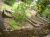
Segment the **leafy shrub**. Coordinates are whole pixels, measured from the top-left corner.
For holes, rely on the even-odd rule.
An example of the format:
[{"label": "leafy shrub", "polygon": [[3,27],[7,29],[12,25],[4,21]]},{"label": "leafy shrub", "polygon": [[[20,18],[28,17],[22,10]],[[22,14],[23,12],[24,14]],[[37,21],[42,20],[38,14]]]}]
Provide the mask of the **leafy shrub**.
[{"label": "leafy shrub", "polygon": [[47,18],[49,22],[50,20],[50,6],[47,6],[43,12],[42,11],[42,16]]},{"label": "leafy shrub", "polygon": [[24,22],[26,19],[25,20],[26,13],[25,12],[27,8],[28,7],[24,4],[26,3],[19,3],[21,4],[17,4],[19,5],[17,6],[13,9],[14,11],[13,16],[15,16],[15,20],[19,22],[23,22],[22,21]]},{"label": "leafy shrub", "polygon": [[21,0],[24,2],[28,4],[31,4],[33,0]]},{"label": "leafy shrub", "polygon": [[42,18],[42,15],[41,15],[43,11],[44,11],[46,7],[49,3],[49,0],[38,0],[37,2],[36,9],[40,17],[41,16]]},{"label": "leafy shrub", "polygon": [[11,6],[12,4],[13,6],[14,2],[16,2],[16,0],[4,0],[4,3]]}]

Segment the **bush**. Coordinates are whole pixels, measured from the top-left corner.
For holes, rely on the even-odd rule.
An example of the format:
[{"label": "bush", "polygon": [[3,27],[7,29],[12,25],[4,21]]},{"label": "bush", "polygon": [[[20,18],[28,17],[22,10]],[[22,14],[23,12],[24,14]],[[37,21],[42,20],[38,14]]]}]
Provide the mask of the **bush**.
[{"label": "bush", "polygon": [[31,4],[33,0],[21,0],[24,2],[28,4]]},{"label": "bush", "polygon": [[11,6],[12,4],[13,6],[14,2],[16,2],[16,0],[4,0],[4,3]]},{"label": "bush", "polygon": [[42,11],[42,16],[47,18],[49,22],[50,20],[50,6],[47,6],[43,12]]},{"label": "bush", "polygon": [[14,11],[13,16],[15,16],[16,21],[21,21],[25,20],[25,4],[22,3],[20,4],[18,6],[17,5],[15,9],[14,7],[14,9],[15,13]]}]

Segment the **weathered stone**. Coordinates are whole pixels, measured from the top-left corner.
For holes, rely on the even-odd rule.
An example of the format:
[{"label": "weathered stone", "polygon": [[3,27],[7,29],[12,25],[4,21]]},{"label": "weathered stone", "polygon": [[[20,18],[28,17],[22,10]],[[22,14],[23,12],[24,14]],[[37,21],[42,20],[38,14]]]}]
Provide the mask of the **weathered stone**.
[{"label": "weathered stone", "polygon": [[[48,22],[38,17],[28,18],[29,19],[29,24],[28,23],[25,26],[22,26],[22,28],[20,30],[13,30],[13,31],[3,31],[5,37],[32,37],[33,35],[35,35],[35,37],[37,36],[37,37],[40,37],[45,35],[49,33],[49,29],[48,29],[48,26],[50,26],[50,25],[48,25]],[[10,29],[10,25],[9,24],[11,18],[10,19],[9,18],[3,18],[3,21],[4,23],[3,23],[3,26],[5,27],[5,30],[8,29],[9,30]],[[12,13],[11,12],[9,13],[9,11],[7,11],[4,15],[8,16],[8,17],[10,17],[10,16],[8,16],[8,14],[10,14],[11,15]],[[37,25],[37,24],[39,24]],[[8,12],[8,13],[7,13]],[[7,15],[6,14],[7,14]],[[5,16],[4,16],[5,17]],[[27,20],[28,21],[28,20]],[[0,23],[1,23],[1,22]],[[50,23],[49,23],[50,24]],[[1,24],[2,25],[2,24]],[[50,28],[50,27],[49,28]]]},{"label": "weathered stone", "polygon": [[12,17],[12,11],[10,10],[3,10],[3,14],[2,12],[3,17]]}]

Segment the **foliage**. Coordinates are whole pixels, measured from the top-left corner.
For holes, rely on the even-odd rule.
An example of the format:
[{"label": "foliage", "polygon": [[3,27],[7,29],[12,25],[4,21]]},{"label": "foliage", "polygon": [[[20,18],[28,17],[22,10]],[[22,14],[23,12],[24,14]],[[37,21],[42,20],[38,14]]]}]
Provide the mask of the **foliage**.
[{"label": "foliage", "polygon": [[13,17],[14,15],[16,17],[16,21],[21,21],[19,22],[25,21],[25,15],[26,17],[25,12],[25,11],[27,8],[27,6],[23,3],[20,4],[19,3],[17,7],[12,10],[16,11],[13,13]]},{"label": "foliage", "polygon": [[43,12],[42,11],[42,16],[47,18],[49,22],[50,20],[50,6],[47,6]]},{"label": "foliage", "polygon": [[12,4],[13,6],[14,2],[16,2],[16,0],[4,0],[4,3],[11,6]]},{"label": "foliage", "polygon": [[44,11],[46,7],[49,3],[50,1],[48,0],[38,0],[37,3],[36,7],[39,15],[41,16],[43,15],[41,15],[43,11]]},{"label": "foliage", "polygon": [[31,4],[33,0],[21,0],[24,2],[28,4]]},{"label": "foliage", "polygon": [[37,0],[35,5],[32,6],[33,9],[37,11],[39,16],[43,17],[47,17],[47,18],[50,22],[50,7],[46,5],[49,5],[50,3],[50,1],[48,0]]},{"label": "foliage", "polygon": [[37,2],[37,6],[39,11],[37,12],[42,12],[45,8],[48,3],[49,0],[38,0]]}]

